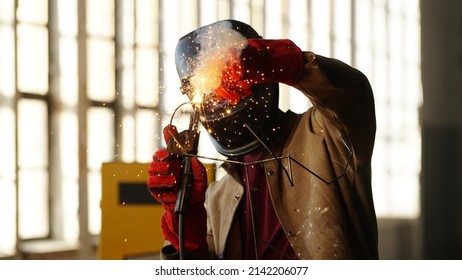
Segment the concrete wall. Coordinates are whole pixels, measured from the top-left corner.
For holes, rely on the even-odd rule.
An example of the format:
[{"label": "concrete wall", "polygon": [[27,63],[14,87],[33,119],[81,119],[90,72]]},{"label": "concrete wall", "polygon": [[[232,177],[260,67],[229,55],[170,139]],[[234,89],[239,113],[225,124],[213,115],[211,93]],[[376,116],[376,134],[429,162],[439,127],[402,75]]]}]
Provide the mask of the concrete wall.
[{"label": "concrete wall", "polygon": [[421,4],[422,77],[423,97],[423,105],[420,112],[422,135],[421,211],[421,218],[417,220],[387,219],[379,221],[379,247],[381,259],[462,259],[462,0],[420,0]]},{"label": "concrete wall", "polygon": [[422,140],[422,173],[421,177],[422,187],[421,197],[422,205],[421,236],[422,258],[427,259],[462,259],[462,107],[462,0],[421,0],[421,18],[423,106],[421,112]]}]

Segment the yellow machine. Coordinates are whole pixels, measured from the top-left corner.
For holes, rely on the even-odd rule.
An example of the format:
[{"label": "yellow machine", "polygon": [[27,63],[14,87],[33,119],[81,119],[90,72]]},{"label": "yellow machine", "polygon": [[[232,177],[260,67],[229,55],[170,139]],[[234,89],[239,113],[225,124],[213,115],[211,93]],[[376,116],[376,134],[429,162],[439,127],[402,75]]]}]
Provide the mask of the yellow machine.
[{"label": "yellow machine", "polygon": [[147,172],[148,164],[134,163],[103,163],[102,168],[102,197],[101,201],[102,217],[99,254],[101,259],[126,259],[149,258],[156,258],[164,242],[161,232],[160,225],[160,220],[163,213],[163,209],[150,194],[146,187],[146,184],[148,176]]},{"label": "yellow machine", "polygon": [[[135,163],[103,163],[102,168],[102,193],[101,204],[102,220],[100,238],[99,255],[100,259],[156,259],[164,243],[164,239],[161,233],[160,222],[162,215],[164,211],[162,206],[152,197],[147,189],[146,184],[148,177],[147,169],[149,164]],[[204,164],[206,168],[209,182],[215,179],[215,164]]]}]

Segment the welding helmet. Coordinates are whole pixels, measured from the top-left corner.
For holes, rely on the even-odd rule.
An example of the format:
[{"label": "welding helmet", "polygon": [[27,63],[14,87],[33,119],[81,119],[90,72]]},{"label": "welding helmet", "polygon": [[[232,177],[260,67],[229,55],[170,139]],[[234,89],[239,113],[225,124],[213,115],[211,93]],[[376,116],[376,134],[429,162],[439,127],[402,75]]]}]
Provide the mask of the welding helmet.
[{"label": "welding helmet", "polygon": [[[210,135],[213,145],[220,154],[230,157],[240,156],[250,152],[260,146],[262,141],[267,141],[272,130],[278,106],[278,100],[279,88],[278,83],[266,83],[252,86],[252,94],[241,100],[235,105],[231,104],[226,100],[212,99],[207,99],[203,100],[201,108],[201,122]],[[215,25],[228,25],[246,38],[260,38],[257,32],[250,26],[244,23],[233,20],[224,20],[197,29],[179,39],[175,52],[175,59],[177,71],[182,84],[182,92],[192,99],[193,97],[189,95],[190,91],[188,89],[191,85],[190,80],[198,63],[198,58],[201,46],[195,38]]]}]

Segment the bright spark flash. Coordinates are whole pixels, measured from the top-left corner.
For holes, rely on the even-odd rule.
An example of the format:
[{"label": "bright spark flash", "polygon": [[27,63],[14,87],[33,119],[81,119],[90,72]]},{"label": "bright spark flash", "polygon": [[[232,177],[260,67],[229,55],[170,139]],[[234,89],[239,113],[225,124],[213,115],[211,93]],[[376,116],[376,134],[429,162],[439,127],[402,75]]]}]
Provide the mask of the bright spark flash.
[{"label": "bright spark flash", "polygon": [[197,64],[191,79],[191,84],[198,96],[197,92],[204,97],[205,93],[210,93],[220,86],[222,78],[222,74],[231,55],[237,59],[241,56],[241,52],[247,45],[247,40],[242,34],[232,28],[231,23],[227,22],[210,27],[204,30],[197,36],[195,40],[200,46],[200,50],[198,56]]},{"label": "bright spark flash", "polygon": [[200,105],[203,101],[204,97],[204,94],[201,93],[196,91],[192,100],[190,101],[196,106]]}]

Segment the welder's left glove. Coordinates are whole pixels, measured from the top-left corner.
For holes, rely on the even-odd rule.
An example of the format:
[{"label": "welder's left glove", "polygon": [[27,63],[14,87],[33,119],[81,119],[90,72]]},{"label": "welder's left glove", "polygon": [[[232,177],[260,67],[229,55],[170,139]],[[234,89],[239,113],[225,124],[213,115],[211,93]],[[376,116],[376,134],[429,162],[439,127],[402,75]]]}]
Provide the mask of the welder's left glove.
[{"label": "welder's left glove", "polygon": [[300,80],[304,69],[304,59],[301,49],[290,40],[286,39],[277,40],[257,39],[247,39],[248,45],[242,52],[238,59],[231,55],[226,67],[222,74],[222,80],[221,84],[214,92],[224,98],[233,104],[237,104],[241,98],[245,98],[252,93],[251,86],[255,84],[276,82],[280,82],[289,85],[294,85]]}]

